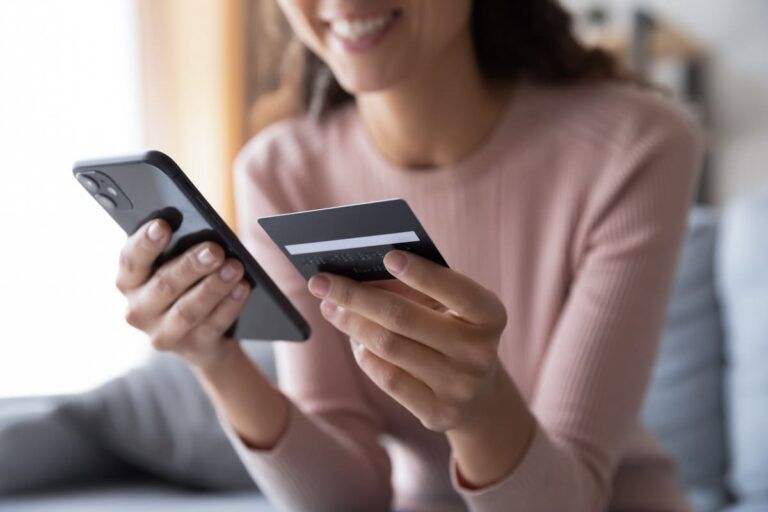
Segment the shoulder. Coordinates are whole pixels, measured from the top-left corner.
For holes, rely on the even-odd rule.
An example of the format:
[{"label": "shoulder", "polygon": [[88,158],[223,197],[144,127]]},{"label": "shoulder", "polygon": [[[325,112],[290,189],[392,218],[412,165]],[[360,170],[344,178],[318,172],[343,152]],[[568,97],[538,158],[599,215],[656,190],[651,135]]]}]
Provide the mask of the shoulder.
[{"label": "shoulder", "polygon": [[256,188],[269,195],[287,195],[299,200],[302,193],[311,191],[313,182],[321,179],[330,143],[337,138],[334,134],[345,129],[349,115],[349,106],[345,106],[334,112],[321,122],[316,121],[303,114],[290,117],[270,125],[248,140],[236,156],[233,167],[235,188],[247,187]]},{"label": "shoulder", "polygon": [[534,131],[547,141],[547,146],[570,156],[566,166],[568,177],[579,176],[584,196],[593,207],[599,204],[608,207],[620,198],[635,195],[653,198],[665,194],[676,194],[684,202],[698,178],[703,151],[703,136],[692,115],[672,99],[654,90],[619,84],[587,84],[561,87],[539,87],[533,93],[531,102],[542,111],[539,129]]},{"label": "shoulder", "polygon": [[298,173],[303,168],[302,164],[316,155],[322,133],[318,126],[305,116],[297,115],[272,124],[262,130],[246,142],[236,157],[234,162],[235,172],[250,174],[255,178],[268,179],[270,175],[285,173]]},{"label": "shoulder", "polygon": [[547,86],[538,87],[535,95],[539,101],[548,105],[548,120],[555,133],[573,143],[599,147],[604,151],[627,155],[640,147],[658,145],[671,140],[694,151],[701,145],[701,133],[691,115],[672,99],[655,90],[628,85],[608,83],[565,86],[561,87]]}]

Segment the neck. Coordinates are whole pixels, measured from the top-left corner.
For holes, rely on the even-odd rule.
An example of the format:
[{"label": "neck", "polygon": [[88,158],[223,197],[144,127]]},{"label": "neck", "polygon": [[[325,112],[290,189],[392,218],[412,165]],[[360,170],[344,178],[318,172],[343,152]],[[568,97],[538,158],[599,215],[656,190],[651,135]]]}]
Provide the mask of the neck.
[{"label": "neck", "polygon": [[422,70],[404,83],[390,89],[357,95],[356,100],[361,117],[367,131],[381,153],[396,165],[415,168],[448,166],[457,162],[477,149],[493,130],[509,97],[510,87],[491,86],[483,80],[475,59],[469,34],[451,47],[431,68]]}]

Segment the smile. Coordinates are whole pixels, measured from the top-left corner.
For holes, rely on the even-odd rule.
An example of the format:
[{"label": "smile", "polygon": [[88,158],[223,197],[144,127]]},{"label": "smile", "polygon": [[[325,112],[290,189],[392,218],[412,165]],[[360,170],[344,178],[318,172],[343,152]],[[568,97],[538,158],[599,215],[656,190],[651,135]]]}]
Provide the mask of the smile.
[{"label": "smile", "polygon": [[332,39],[339,43],[344,50],[351,51],[361,51],[371,48],[383,39],[400,17],[401,13],[400,9],[394,9],[386,13],[373,16],[348,18],[344,17],[327,20],[326,23]]}]

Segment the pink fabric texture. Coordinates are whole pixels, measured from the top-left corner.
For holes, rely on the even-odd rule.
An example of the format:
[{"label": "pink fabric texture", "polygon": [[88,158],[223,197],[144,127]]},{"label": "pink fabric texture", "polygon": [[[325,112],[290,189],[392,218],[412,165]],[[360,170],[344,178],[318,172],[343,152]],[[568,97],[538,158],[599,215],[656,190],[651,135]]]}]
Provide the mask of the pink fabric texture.
[{"label": "pink fabric texture", "polygon": [[[343,107],[319,124],[300,116],[271,126],[248,142],[236,160],[235,177],[238,228],[244,243],[311,324],[314,334],[306,344],[275,343],[281,389],[293,401],[287,430],[273,449],[259,452],[244,445],[219,409],[221,423],[253,478],[276,506],[288,511],[471,510],[480,512],[525,511],[688,510],[673,463],[638,422],[638,413],[650,375],[701,153],[700,133],[680,111],[652,93],[617,85],[549,86],[521,83],[490,137],[476,151],[450,168],[405,170],[384,160],[367,134],[354,104]],[[496,293],[506,305],[509,319],[499,346],[499,357],[538,420],[534,440],[519,465],[499,482],[474,491],[461,487],[446,436],[425,429],[416,418],[377,388],[355,364],[348,339],[324,320],[303,279],[257,225],[259,216],[397,197],[406,199],[450,265]]]}]

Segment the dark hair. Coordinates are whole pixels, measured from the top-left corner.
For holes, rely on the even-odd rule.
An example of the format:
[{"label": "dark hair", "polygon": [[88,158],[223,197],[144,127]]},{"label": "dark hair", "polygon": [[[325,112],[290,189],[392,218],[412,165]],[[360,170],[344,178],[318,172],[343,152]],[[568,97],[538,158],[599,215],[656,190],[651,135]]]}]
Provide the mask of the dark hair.
[{"label": "dark hair", "polygon": [[[556,0],[473,0],[471,15],[471,29],[476,57],[482,74],[488,81],[501,82],[524,78],[547,84],[567,84],[586,81],[636,82],[635,78],[621,66],[615,57],[603,49],[586,47],[574,34],[571,14]],[[320,115],[350,100],[352,96],[341,88],[326,65],[307,48],[293,53],[296,58],[284,62],[285,67],[301,89],[303,108],[314,115]],[[296,72],[296,64],[300,65],[301,72]]]}]

